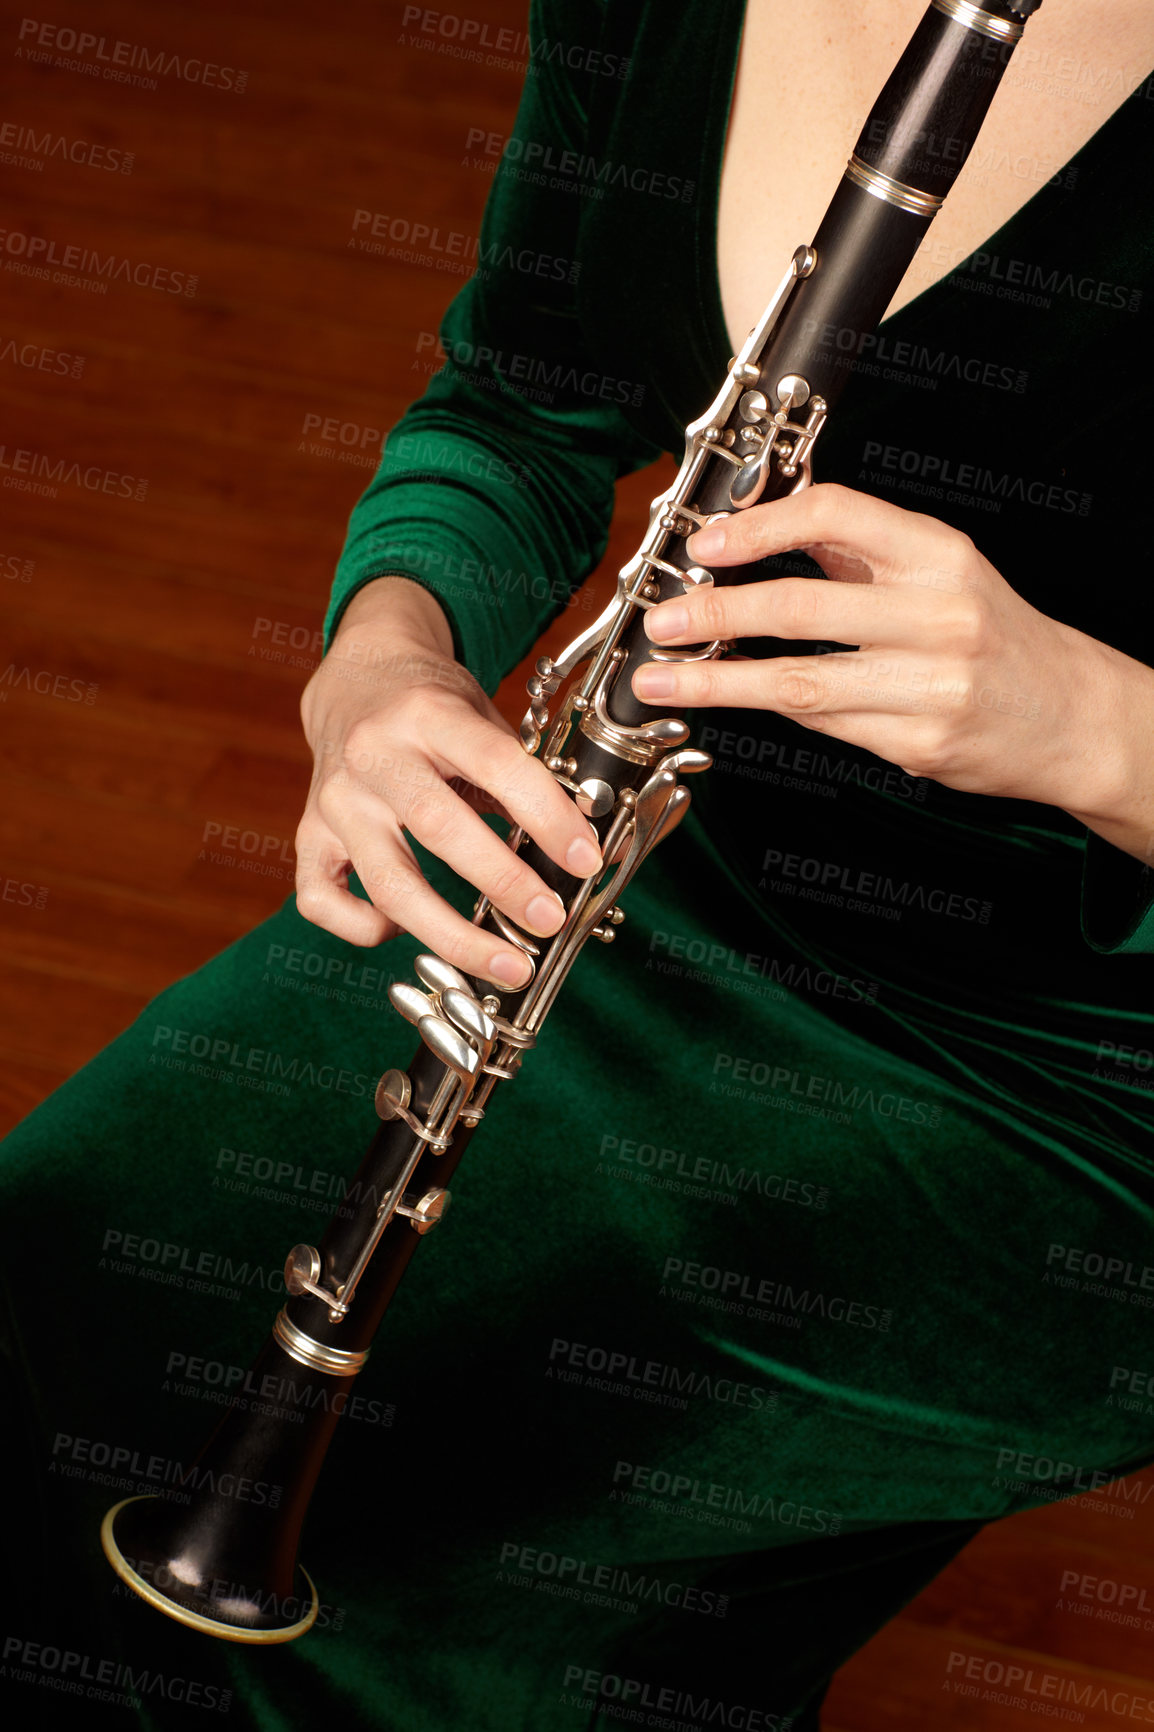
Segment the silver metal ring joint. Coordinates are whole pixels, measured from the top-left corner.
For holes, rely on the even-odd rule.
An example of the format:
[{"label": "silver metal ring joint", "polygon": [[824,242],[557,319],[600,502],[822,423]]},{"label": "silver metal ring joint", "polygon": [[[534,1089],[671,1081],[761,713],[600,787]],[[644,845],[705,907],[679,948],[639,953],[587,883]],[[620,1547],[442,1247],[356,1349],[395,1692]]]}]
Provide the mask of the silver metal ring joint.
[{"label": "silver metal ring joint", "polygon": [[1024,30],[1024,22],[1004,19],[988,12],[970,0],[931,0],[931,6],[953,21],[984,36],[1013,44],[1019,42]]},{"label": "silver metal ring joint", "polygon": [[282,1309],[275,1320],[273,1334],[279,1345],[295,1360],[308,1368],[336,1376],[353,1376],[360,1372],[369,1357],[369,1350],[351,1351],[337,1349],[318,1342],[299,1329]]},{"label": "silver metal ring joint", "polygon": [[855,153],[850,158],[845,171],[845,177],[876,198],[912,214],[929,217],[934,216],[944,203],[944,196],[930,194],[889,177],[860,159]]}]

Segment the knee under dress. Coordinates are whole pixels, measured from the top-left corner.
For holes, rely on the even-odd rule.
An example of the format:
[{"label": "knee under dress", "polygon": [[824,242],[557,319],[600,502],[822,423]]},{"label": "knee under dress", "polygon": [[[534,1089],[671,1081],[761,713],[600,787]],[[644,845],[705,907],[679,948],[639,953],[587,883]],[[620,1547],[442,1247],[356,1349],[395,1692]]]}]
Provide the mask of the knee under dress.
[{"label": "knee under dress", "polygon": [[[1154,1369],[1154,1182],[1149,873],[1056,809],[950,791],[767,712],[714,711],[693,718],[715,768],[695,782],[692,814],[634,881],[617,945],[584,953],[516,1083],[499,1089],[455,1187],[455,1210],[415,1258],[339,1429],[306,1529],[305,1558],[324,1602],[315,1630],[289,1647],[213,1643],[136,1603],[100,1556],[98,1520],[116,1497],[170,1483],[225,1401],[248,1400],[243,1375],[277,1307],[284,1250],[317,1234],[371,1130],[375,1077],[410,1057],[411,1035],[384,998],[419,948],[406,936],[365,955],[283,909],[149,1006],[134,1025],[31,1115],[6,1144],[6,1353],[15,1477],[39,1519],[39,1543],[21,1550],[1,1666],[23,1724],[193,1725],[199,1709],[264,1732],[328,1723],[419,1732],[573,1732],[594,1725],[813,1727],[830,1674],[986,1523],[1060,1493],[1097,1488],[1154,1457],[1151,1405],[1111,1400],[1114,1368]],[[617,477],[670,449],[716,391],[728,354],[716,269],[716,192],[744,7],[730,0],[540,0],[516,136],[495,177],[473,274],[444,319],[446,364],[389,438],[379,473],[354,512],[327,623],[372,575],[406,572],[441,598],[461,657],[491,692],[601,556]],[[1142,538],[1152,219],[1118,190],[1150,164],[1154,110],[1141,90],[981,249],[880,328],[820,440],[819,473],[956,523],[1033,605],[1145,661],[1153,659]],[[49,1217],[58,1280],[43,1290],[38,1223]],[[472,894],[422,855],[435,885],[466,911]]]}]

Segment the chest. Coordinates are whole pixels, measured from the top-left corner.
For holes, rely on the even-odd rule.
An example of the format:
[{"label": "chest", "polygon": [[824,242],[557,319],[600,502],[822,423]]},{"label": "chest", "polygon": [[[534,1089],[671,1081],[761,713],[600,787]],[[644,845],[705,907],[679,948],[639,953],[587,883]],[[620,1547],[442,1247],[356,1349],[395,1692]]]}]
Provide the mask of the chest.
[{"label": "chest", "polygon": [[[846,360],[853,373],[815,452],[815,474],[942,518],[971,535],[986,557],[1039,609],[1147,661],[1154,661],[1154,616],[1134,606],[1145,582],[1134,513],[1149,491],[1149,380],[1154,362],[1154,208],[1142,194],[1154,175],[1154,85],[1145,83],[1154,45],[1137,30],[1120,45],[1058,59],[1042,44],[1024,74],[1049,100],[1067,131],[1050,143],[1039,133],[1014,147],[1029,160],[1076,156],[1074,185],[1038,185],[1008,153],[1014,131],[993,114],[966,169],[977,201],[971,211],[962,181],[933,225],[942,251],[930,259],[930,292],[885,321],[870,352]],[[839,54],[833,28],[813,41],[809,69],[792,59],[796,34],[775,58],[757,20],[777,16],[798,26],[816,15],[871,17],[869,0],[813,0],[792,12],[775,0],[610,0],[604,48],[633,62],[629,78],[591,91],[587,147],[598,162],[661,168],[667,183],[661,198],[618,175],[582,211],[578,304],[581,341],[603,377],[639,382],[625,414],[632,429],[658,449],[680,454],[685,428],[715,396],[729,356],[760,313],[793,248],[813,235],[868,111],[915,25],[924,0],[896,0],[887,54]],[[1017,53],[1050,12],[1078,11],[1080,0],[1046,0]],[[725,163],[719,258],[717,177]],[[735,70],[743,58],[738,104],[730,104]],[[1106,366],[1108,388],[1086,392]],[[1101,24],[1100,0],[1082,0]],[[1073,90],[1086,89],[1096,103],[1075,101]]]},{"label": "chest", "polygon": [[[757,318],[778,275],[796,246],[812,239],[870,108],[924,11],[925,0],[815,0],[801,7],[770,0],[747,0],[722,168],[717,218],[717,263],[726,324],[735,350]],[[1146,0],[1047,1],[1028,27],[1003,78],[979,140],[890,305],[891,315],[952,270],[1068,166],[1076,153],[1145,78],[1154,62],[1154,7]]]}]

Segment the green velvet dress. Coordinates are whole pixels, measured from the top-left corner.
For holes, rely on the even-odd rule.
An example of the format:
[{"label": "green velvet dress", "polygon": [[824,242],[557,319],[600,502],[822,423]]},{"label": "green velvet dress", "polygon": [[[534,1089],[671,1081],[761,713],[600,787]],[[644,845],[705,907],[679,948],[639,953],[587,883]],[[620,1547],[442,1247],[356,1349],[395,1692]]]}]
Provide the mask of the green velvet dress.
[{"label": "green velvet dress", "polygon": [[[1154,1285],[1150,884],[1142,868],[1050,807],[952,792],[768,713],[720,711],[693,718],[716,767],[695,781],[692,815],[639,874],[617,944],[584,953],[516,1083],[500,1087],[454,1188],[454,1212],[418,1252],[339,1429],[306,1532],[304,1557],[324,1601],[317,1628],[288,1648],[219,1644],[151,1613],[123,1590],[99,1553],[100,1515],[118,1497],[170,1483],[228,1399],[256,1401],[243,1376],[279,1305],[284,1251],[317,1236],[372,1132],[375,1077],[411,1056],[413,1033],[386,1005],[390,980],[411,978],[412,938],[360,953],[284,909],[150,1006],[132,1028],[31,1115],[5,1147],[7,1336],[16,1486],[42,1520],[42,1544],[21,1552],[0,1677],[25,1725],[199,1726],[193,1706],[267,1732],[331,1724],[421,1732],[576,1732],[595,1724],[814,1728],[830,1673],[990,1520],[1077,1490],[1115,1497],[1114,1478],[1154,1459],[1154,1405],[1117,1399],[1118,1373],[1150,1373]],[[743,10],[734,0],[540,0],[517,138],[494,181],[475,275],[449,309],[442,336],[451,360],[389,438],[379,473],[354,513],[328,620],[376,573],[406,571],[442,599],[462,658],[491,692],[602,554],[616,477],[670,449],[716,391],[729,353],[716,275],[716,192]],[[1139,89],[1062,173],[964,264],[883,326],[819,443],[818,473],[955,522],[1034,605],[1145,661],[1153,659],[1143,542],[1152,219],[1123,193],[1150,171],[1153,108]],[[429,877],[465,911],[473,894],[428,858]],[[49,1221],[54,1282],[40,1285]]]}]

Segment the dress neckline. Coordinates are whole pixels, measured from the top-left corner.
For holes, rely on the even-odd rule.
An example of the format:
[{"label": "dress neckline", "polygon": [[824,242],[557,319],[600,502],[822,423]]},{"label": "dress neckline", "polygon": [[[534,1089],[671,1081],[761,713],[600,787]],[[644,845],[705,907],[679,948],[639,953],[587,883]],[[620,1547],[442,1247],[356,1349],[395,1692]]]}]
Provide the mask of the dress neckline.
[{"label": "dress neckline", "polygon": [[[717,121],[703,131],[702,177],[710,196],[699,200],[696,244],[699,302],[704,314],[703,340],[715,353],[728,355],[732,349],[721,292],[718,245],[719,233],[720,184],[748,0],[740,0],[723,14],[730,26],[730,35],[718,28],[710,114]],[[945,273],[882,321],[880,328],[892,333],[908,320],[912,325],[925,313],[959,292],[950,280],[977,252],[1005,250],[1011,234],[1028,231],[1050,214],[1052,183],[1042,185],[1000,226]],[[1154,68],[1056,173],[1064,175],[1075,165],[1079,171],[1077,185],[1059,195],[1070,201],[1084,196],[1083,170],[1088,158],[1113,147],[1113,136],[1128,120],[1144,87],[1154,75]],[[785,259],[773,265],[766,286],[766,303],[789,260]],[[813,236],[799,238],[800,245]]]}]

